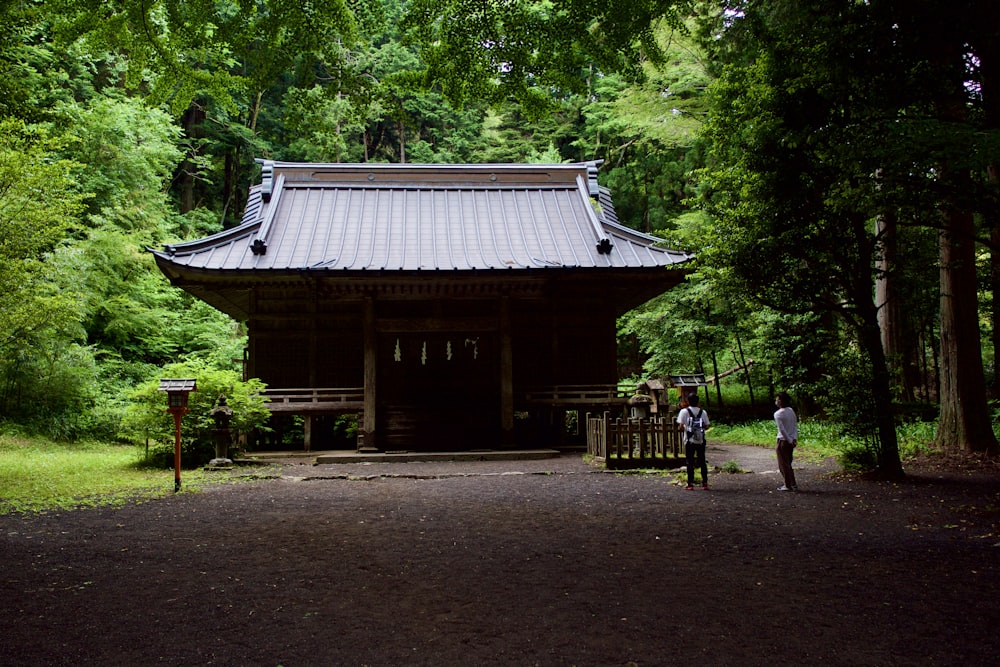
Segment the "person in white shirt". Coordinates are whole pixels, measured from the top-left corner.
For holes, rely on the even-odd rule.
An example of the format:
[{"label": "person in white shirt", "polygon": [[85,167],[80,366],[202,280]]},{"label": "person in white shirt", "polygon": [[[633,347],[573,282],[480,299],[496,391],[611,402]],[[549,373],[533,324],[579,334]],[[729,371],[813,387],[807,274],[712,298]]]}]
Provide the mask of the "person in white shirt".
[{"label": "person in white shirt", "polygon": [[776,452],[779,470],[784,480],[784,484],[777,491],[798,491],[798,489],[792,464],[793,460],[793,451],[797,444],[798,430],[796,414],[791,406],[790,396],[785,392],[779,392],[776,397],[775,405],[777,409],[773,416],[777,427],[777,441]]},{"label": "person in white shirt", "polygon": [[[710,425],[708,414],[702,408],[698,407],[699,401],[697,393],[687,395],[688,406],[679,411],[676,421],[685,434],[684,438],[688,483],[685,490],[692,490],[694,486],[694,472],[696,464],[700,464],[702,486],[702,490],[708,490],[708,473],[706,457],[706,443],[704,432]],[[694,429],[695,422],[700,422],[700,428]]]}]

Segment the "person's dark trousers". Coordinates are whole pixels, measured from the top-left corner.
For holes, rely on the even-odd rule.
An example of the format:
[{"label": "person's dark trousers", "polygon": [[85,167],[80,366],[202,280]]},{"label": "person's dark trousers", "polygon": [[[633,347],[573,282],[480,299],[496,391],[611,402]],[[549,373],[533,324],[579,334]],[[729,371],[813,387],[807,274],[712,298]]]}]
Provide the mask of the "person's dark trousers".
[{"label": "person's dark trousers", "polygon": [[776,452],[779,470],[784,480],[784,485],[788,488],[793,489],[797,487],[794,472],[792,467],[794,446],[789,442],[779,438],[777,441]]},{"label": "person's dark trousers", "polygon": [[707,486],[708,482],[708,473],[706,457],[706,443],[696,444],[687,442],[685,446],[686,459],[688,482],[689,487],[694,485],[694,474],[696,459],[700,462],[702,480],[702,484]]}]

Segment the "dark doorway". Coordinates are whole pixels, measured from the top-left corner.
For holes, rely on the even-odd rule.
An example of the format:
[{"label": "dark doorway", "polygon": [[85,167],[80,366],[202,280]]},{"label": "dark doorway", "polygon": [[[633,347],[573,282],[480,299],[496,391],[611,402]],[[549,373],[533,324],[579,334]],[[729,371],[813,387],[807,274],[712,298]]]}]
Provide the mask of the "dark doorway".
[{"label": "dark doorway", "polygon": [[499,360],[495,332],[462,333],[412,332],[380,335],[378,367],[378,429],[386,450],[452,451],[494,447],[499,443],[500,423]]}]

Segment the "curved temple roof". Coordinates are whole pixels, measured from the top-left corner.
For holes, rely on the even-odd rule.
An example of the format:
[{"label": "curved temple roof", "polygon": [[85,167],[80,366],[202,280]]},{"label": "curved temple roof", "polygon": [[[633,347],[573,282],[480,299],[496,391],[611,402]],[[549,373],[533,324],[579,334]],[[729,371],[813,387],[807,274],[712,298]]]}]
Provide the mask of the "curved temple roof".
[{"label": "curved temple roof", "polygon": [[617,223],[607,189],[596,187],[596,163],[545,165],[499,164],[471,165],[317,164],[263,162],[262,183],[252,188],[242,225],[200,240],[168,245],[157,254],[158,263],[198,270],[239,271],[420,271],[550,269],[555,268],[665,267],[687,261],[692,256],[658,246],[660,239],[636,232]]}]

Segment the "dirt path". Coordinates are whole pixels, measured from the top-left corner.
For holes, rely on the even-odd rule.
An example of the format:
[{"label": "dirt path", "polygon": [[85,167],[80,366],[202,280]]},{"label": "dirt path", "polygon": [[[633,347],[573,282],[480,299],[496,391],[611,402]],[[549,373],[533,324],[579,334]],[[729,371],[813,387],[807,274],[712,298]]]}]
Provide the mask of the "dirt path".
[{"label": "dirt path", "polygon": [[710,463],[738,462],[748,473],[713,475],[711,491],[685,491],[668,476],[605,473],[570,455],[541,461],[284,467],[281,478],[214,487],[140,505],[22,517],[0,517],[0,639],[4,664],[211,665],[660,665],[695,661],[715,665],[827,664],[840,665],[987,665],[996,661],[1000,620],[1000,473],[924,462],[911,468],[909,482],[896,485],[845,478],[827,464],[799,464],[800,494],[778,493],[773,453],[765,449],[710,445]]}]

